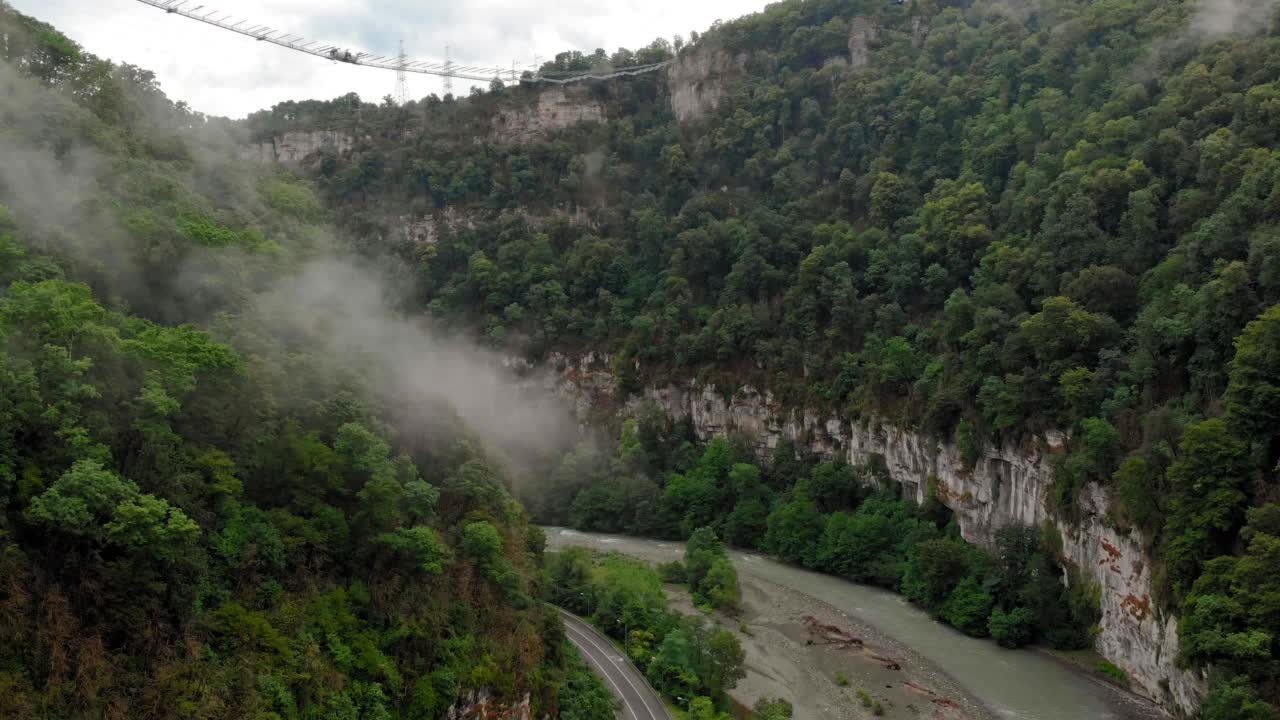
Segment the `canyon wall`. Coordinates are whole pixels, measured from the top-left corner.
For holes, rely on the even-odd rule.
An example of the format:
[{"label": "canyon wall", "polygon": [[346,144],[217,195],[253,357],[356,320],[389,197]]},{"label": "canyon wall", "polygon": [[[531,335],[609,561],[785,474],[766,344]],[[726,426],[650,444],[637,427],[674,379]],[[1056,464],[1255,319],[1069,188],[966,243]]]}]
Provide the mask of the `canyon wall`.
[{"label": "canyon wall", "polygon": [[531,720],[530,696],[526,695],[520,703],[508,704],[494,701],[487,692],[480,691],[463,695],[447,712],[445,720]]},{"label": "canyon wall", "polygon": [[667,78],[673,115],[681,122],[693,121],[712,113],[717,109],[726,94],[729,84],[743,74],[747,59],[746,53],[732,55],[722,50],[700,48],[684,53],[667,68]]},{"label": "canyon wall", "polygon": [[860,16],[854,18],[851,24],[848,44],[850,65],[855,68],[864,67],[870,63],[872,42],[879,36],[879,27],[869,18]]},{"label": "canyon wall", "polygon": [[322,151],[328,150],[340,154],[350,151],[354,144],[354,138],[347,132],[317,130],[315,131],[296,131],[286,132],[270,140],[240,147],[240,159],[271,163],[300,164]]},{"label": "canyon wall", "polygon": [[1151,569],[1139,533],[1122,534],[1107,523],[1108,490],[1092,485],[1083,493],[1081,519],[1070,522],[1051,512],[1046,501],[1052,481],[1051,455],[1061,449],[1065,438],[1055,432],[1025,444],[987,447],[973,469],[966,468],[959,449],[953,442],[927,437],[873,418],[846,419],[833,415],[805,413],[784,408],[767,392],[744,386],[727,397],[713,385],[687,384],[647,389],[641,397],[618,399],[607,356],[592,354],[577,359],[552,357],[556,389],[574,403],[580,419],[599,412],[633,413],[650,401],[675,418],[689,418],[701,439],[735,432],[753,441],[760,456],[768,456],[785,438],[825,456],[859,464],[881,459],[890,476],[902,486],[904,494],[923,504],[930,489],[954,512],[964,538],[977,544],[992,547],[997,529],[1014,524],[1040,526],[1048,522],[1056,526],[1062,536],[1062,556],[1100,589],[1102,617],[1095,649],[1128,674],[1132,689],[1180,715],[1193,715],[1206,689],[1205,676],[1177,668],[1177,619],[1160,611],[1152,598]]},{"label": "canyon wall", "polygon": [[[712,45],[699,46],[681,54],[669,66],[666,73],[672,112],[680,122],[695,121],[717,111],[733,83],[744,75],[749,56],[744,52],[733,54]],[[839,62],[851,68],[859,68],[870,64],[873,46],[880,33],[879,25],[871,17],[859,16],[852,19],[848,41],[848,57],[829,58],[829,62]]]},{"label": "canyon wall", "polygon": [[551,87],[540,92],[532,103],[500,110],[492,119],[492,126],[497,140],[510,143],[526,143],[543,137],[555,130],[567,128],[582,122],[599,122],[607,118],[604,104],[591,96],[587,85]]}]

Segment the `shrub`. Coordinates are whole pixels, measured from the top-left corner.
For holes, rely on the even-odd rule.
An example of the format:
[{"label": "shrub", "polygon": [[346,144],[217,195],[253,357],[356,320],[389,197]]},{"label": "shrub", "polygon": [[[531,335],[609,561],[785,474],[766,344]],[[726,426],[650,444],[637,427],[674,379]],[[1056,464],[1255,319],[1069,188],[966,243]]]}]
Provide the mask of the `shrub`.
[{"label": "shrub", "polygon": [[663,563],[658,566],[658,571],[664,583],[683,584],[687,582],[686,570],[684,564],[678,561],[675,561],[667,563]]},{"label": "shrub", "polygon": [[979,583],[976,577],[969,576],[962,581],[951,594],[943,608],[942,615],[946,621],[966,634],[976,637],[987,636],[993,598]]},{"label": "shrub", "polygon": [[755,720],[790,720],[793,715],[793,708],[790,702],[783,699],[770,700],[762,698],[755,705],[752,710]]},{"label": "shrub", "polygon": [[1026,608],[1016,608],[1007,613],[998,607],[992,610],[988,623],[988,631],[992,638],[1003,647],[1012,648],[1019,648],[1031,642],[1034,636],[1035,617],[1033,612]]},{"label": "shrub", "polygon": [[1105,677],[1123,686],[1128,686],[1129,682],[1127,674],[1121,669],[1112,663],[1106,660],[1099,660],[1095,665],[1095,670]]}]

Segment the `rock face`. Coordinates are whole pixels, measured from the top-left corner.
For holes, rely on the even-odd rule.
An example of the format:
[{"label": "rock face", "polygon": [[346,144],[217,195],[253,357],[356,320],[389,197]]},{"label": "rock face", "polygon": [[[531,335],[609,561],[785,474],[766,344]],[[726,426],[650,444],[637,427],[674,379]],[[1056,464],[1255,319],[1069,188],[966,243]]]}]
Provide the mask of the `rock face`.
[{"label": "rock face", "polygon": [[1062,436],[1054,434],[1023,446],[987,447],[973,469],[967,469],[956,444],[898,428],[874,418],[851,420],[783,409],[769,393],[745,386],[727,398],[713,386],[695,383],[647,389],[641,397],[618,403],[606,356],[591,354],[579,360],[552,358],[560,372],[560,391],[575,402],[581,418],[599,406],[626,414],[651,401],[676,418],[689,418],[701,439],[734,432],[753,440],[759,455],[766,456],[786,438],[826,456],[860,464],[879,459],[907,496],[924,503],[931,485],[938,498],[954,511],[963,536],[973,543],[992,546],[997,529],[1014,524],[1040,526],[1049,521],[1058,528],[1063,539],[1062,556],[1101,590],[1102,618],[1095,649],[1129,675],[1133,689],[1181,715],[1193,715],[1205,691],[1206,677],[1179,669],[1175,663],[1178,645],[1176,617],[1161,614],[1151,596],[1151,571],[1138,534],[1122,535],[1106,523],[1109,500],[1104,487],[1089,487],[1081,501],[1083,519],[1071,523],[1049,511],[1046,501],[1053,477],[1049,457],[1062,446]]},{"label": "rock face", "polygon": [[551,131],[566,128],[582,122],[598,122],[604,120],[606,116],[604,105],[591,97],[586,87],[566,86],[549,88],[540,92],[535,102],[526,106],[501,110],[492,120],[495,137],[500,141],[514,143],[525,143],[543,137]]},{"label": "rock face", "polygon": [[246,146],[241,149],[241,158],[267,163],[276,162],[294,164],[300,164],[322,151],[331,151],[341,154],[351,150],[354,143],[353,137],[346,132],[317,130],[302,132],[287,132],[267,142],[262,142]]},{"label": "rock face", "polygon": [[462,697],[448,710],[446,716],[447,720],[531,720],[530,698],[527,694],[520,703],[510,705],[496,702],[484,691],[469,694]]},{"label": "rock face", "polygon": [[854,68],[862,67],[870,63],[871,51],[871,44],[878,36],[878,26],[868,17],[855,17],[851,24],[848,45],[850,56],[850,65]]},{"label": "rock face", "polygon": [[[472,211],[451,206],[429,213],[398,216],[391,226],[404,242],[421,247],[436,244],[444,233],[460,229],[474,229],[478,223],[494,220],[502,216],[488,211]],[[554,221],[566,221],[575,225],[595,229],[599,227],[587,211],[580,206],[569,210],[556,210],[550,213],[540,214],[531,213],[521,209],[504,211],[503,215],[522,218],[537,230]]]},{"label": "rock face", "polygon": [[912,19],[912,43],[913,47],[918,49],[922,47],[927,40],[931,29],[931,18],[927,18],[922,16],[917,16]]},{"label": "rock face", "polygon": [[682,55],[668,67],[667,74],[673,114],[681,123],[696,120],[716,110],[725,96],[728,83],[742,75],[747,59],[746,54],[732,55],[724,51],[699,48]]},{"label": "rock face", "polygon": [[472,227],[475,221],[471,216],[453,207],[449,207],[432,214],[400,216],[398,225],[404,242],[421,247],[436,244],[442,232],[460,227]]}]

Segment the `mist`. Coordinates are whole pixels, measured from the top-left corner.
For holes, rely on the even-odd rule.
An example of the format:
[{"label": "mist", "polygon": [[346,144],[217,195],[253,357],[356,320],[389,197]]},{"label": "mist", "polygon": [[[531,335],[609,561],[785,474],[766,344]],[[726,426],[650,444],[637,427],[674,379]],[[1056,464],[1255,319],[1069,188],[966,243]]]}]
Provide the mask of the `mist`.
[{"label": "mist", "polygon": [[579,438],[579,429],[566,404],[546,388],[548,384],[535,376],[518,377],[508,366],[508,357],[480,347],[465,337],[435,328],[428,318],[401,315],[388,309],[386,279],[375,266],[352,258],[330,256],[309,262],[296,274],[282,279],[277,288],[252,298],[253,311],[274,336],[286,336],[342,367],[373,379],[372,389],[395,417],[402,433],[418,433],[414,444],[431,443],[433,435],[452,436],[456,417],[493,454],[506,460],[516,475],[522,467],[571,445]]},{"label": "mist", "polygon": [[1191,37],[1207,42],[1231,36],[1246,36],[1262,33],[1266,30],[1280,6],[1280,0],[1199,0],[1190,21],[1189,30]]},{"label": "mist", "polygon": [[[0,63],[4,124],[0,129],[0,202],[12,210],[24,239],[33,246],[60,255],[72,264],[76,278],[89,281],[105,304],[167,324],[191,321],[240,346],[242,354],[253,355],[252,338],[267,335],[332,378],[322,394],[353,375],[387,411],[400,441],[417,448],[451,445],[462,435],[508,465],[514,478],[525,467],[574,444],[581,431],[567,404],[546,388],[552,384],[508,369],[509,358],[394,308],[406,295],[387,268],[404,268],[392,259],[382,263],[348,253],[327,223],[313,244],[290,257],[288,274],[275,273],[283,265],[247,248],[182,246],[183,255],[171,266],[139,259],[149,251],[103,199],[118,197],[113,164],[122,161],[79,140],[69,146],[50,136],[45,109],[57,108],[57,115],[90,117],[59,92],[43,87]],[[221,127],[173,128],[173,118],[162,114],[143,121],[170,130],[186,144],[184,182],[204,195],[228,200],[228,206],[269,213],[256,182],[277,169],[235,165],[236,140]]]}]

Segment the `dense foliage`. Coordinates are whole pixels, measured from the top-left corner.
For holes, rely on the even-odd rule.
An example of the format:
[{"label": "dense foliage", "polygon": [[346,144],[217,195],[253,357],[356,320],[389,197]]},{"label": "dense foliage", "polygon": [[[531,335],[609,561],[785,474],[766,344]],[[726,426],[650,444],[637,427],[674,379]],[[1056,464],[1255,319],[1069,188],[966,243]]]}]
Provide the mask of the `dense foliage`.
[{"label": "dense foliage", "polygon": [[[610,351],[621,391],[700,375],[730,389],[749,381],[788,404],[882,418],[958,441],[973,462],[990,442],[1024,440],[1046,429],[1068,430],[1068,449],[1058,459],[1054,509],[1070,519],[1083,486],[1097,482],[1113,490],[1113,525],[1141,532],[1156,563],[1158,605],[1191,619],[1200,603],[1224,597],[1204,575],[1221,556],[1248,559],[1247,510],[1275,500],[1280,429],[1280,228],[1280,31],[1267,3],[1224,3],[1245,13],[1233,24],[1194,0],[910,0],[790,0],[710,30],[679,52],[674,82],[690,83],[688,68],[708,67],[707,94],[724,90],[720,107],[679,123],[669,108],[675,89],[658,77],[588,87],[568,101],[602,103],[610,118],[518,144],[502,142],[489,121],[497,111],[536,102],[536,88],[499,88],[464,102],[429,100],[403,108],[367,108],[356,123],[342,103],[280,106],[254,120],[261,127],[353,126],[369,136],[352,153],[319,163],[326,199],[354,210],[352,223],[382,228],[406,212],[436,214],[434,242],[400,248],[421,272],[422,300],[436,315],[480,327],[486,339],[541,354],[550,349]],[[574,506],[615,504],[629,531],[686,534],[709,522],[701,478],[623,474],[609,492],[591,489]],[[1264,614],[1234,620],[1256,662],[1220,663],[1248,681],[1221,680],[1209,708],[1230,695],[1259,718],[1280,700],[1280,629]],[[677,488],[698,511],[683,528],[655,524],[632,498],[655,497],[646,483]],[[726,538],[758,537],[770,512],[761,499],[724,527]],[[1011,638],[1025,622],[1005,610],[994,625]],[[836,520],[835,537],[855,534],[853,518]],[[583,508],[577,518],[587,527],[605,514]],[[1188,618],[1184,638],[1195,649],[1197,624]],[[1193,649],[1186,663],[1219,662]],[[820,519],[797,505],[795,521]]]},{"label": "dense foliage", "polygon": [[608,695],[567,651],[556,614],[536,602],[541,537],[506,491],[499,466],[469,444],[465,429],[436,423],[437,442],[426,443],[370,390],[382,379],[328,364],[300,335],[275,333],[254,298],[276,286],[311,258],[336,256],[340,249],[311,188],[292,176],[235,162],[218,125],[166,101],[147,72],[98,60],[55,31],[0,4],[0,114],[0,203],[0,269],[0,716],[7,718],[352,718],[440,718],[474,691],[487,691],[498,704],[532,696],[534,713],[595,720],[613,716]]},{"label": "dense foliage", "polygon": [[664,581],[686,585],[696,606],[705,610],[718,610],[734,614],[740,609],[741,595],[737,572],[728,556],[725,547],[711,527],[702,527],[692,533],[687,541],[683,562],[664,563],[659,569]]},{"label": "dense foliage", "polygon": [[[1086,578],[1073,573],[1067,586],[1061,582],[1065,571],[1056,560],[1059,539],[1052,530],[1012,526],[998,530],[995,552],[987,552],[962,540],[947,508],[933,499],[922,508],[902,499],[879,470],[812,460],[790,460],[787,453],[766,468],[751,463],[749,450],[722,438],[709,442],[698,456],[691,441],[675,442],[678,435],[660,415],[650,413],[645,421],[625,424],[620,448],[634,442],[634,456],[660,456],[676,447],[664,488],[652,483],[638,486],[628,479],[625,462],[602,462],[585,446],[569,456],[554,476],[560,483],[543,492],[547,503],[575,497],[569,516],[545,515],[549,522],[569,521],[584,529],[688,538],[685,563],[665,569],[670,580],[688,583],[696,602],[732,612],[739,602],[737,576],[716,533],[721,532],[739,547],[764,550],[783,560],[853,580],[891,588],[967,634],[991,638],[1012,648],[1038,641],[1065,649],[1087,647],[1098,619],[1099,599]],[[634,504],[646,508],[642,517],[620,510]]]},{"label": "dense foliage", "polygon": [[689,717],[698,720],[727,720],[730,716],[720,709],[729,703],[724,693],[746,675],[743,666],[745,655],[735,634],[720,627],[708,627],[701,618],[683,616],[668,610],[660,573],[642,561],[615,554],[595,558],[584,548],[571,548],[565,551],[545,554],[545,584],[548,601],[588,618],[606,633],[621,642],[629,658],[644,671],[653,686],[689,712]]}]

